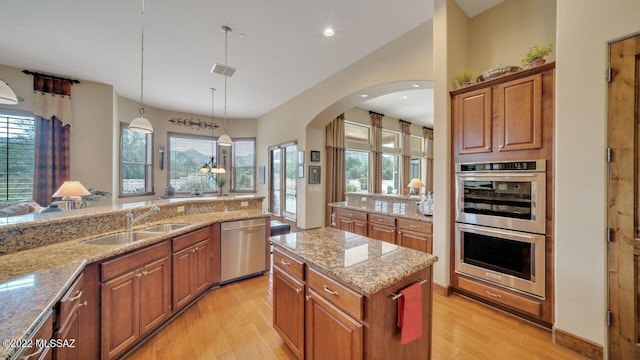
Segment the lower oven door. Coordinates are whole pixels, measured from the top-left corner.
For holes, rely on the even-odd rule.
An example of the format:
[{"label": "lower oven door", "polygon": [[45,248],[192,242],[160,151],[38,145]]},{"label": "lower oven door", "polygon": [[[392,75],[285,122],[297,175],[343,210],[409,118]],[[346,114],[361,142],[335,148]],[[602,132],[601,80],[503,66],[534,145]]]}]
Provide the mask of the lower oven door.
[{"label": "lower oven door", "polygon": [[456,224],[455,245],[455,269],[457,273],[470,276],[543,299],[545,298],[545,236],[533,234],[466,224]]}]

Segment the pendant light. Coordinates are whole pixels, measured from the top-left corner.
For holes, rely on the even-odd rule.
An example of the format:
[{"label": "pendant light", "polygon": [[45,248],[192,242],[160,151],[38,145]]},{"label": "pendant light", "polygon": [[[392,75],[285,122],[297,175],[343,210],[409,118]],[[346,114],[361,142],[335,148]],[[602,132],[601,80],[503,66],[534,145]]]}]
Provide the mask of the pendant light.
[{"label": "pendant light", "polygon": [[18,100],[16,95],[15,93],[4,81],[0,80],[0,104],[4,104],[13,105],[18,104]]},{"label": "pendant light", "polygon": [[[223,133],[218,139],[218,144],[221,146],[228,147],[232,145],[232,140],[228,134],[227,136],[227,127],[226,129],[227,123],[227,78],[232,75],[235,71],[229,75],[224,74],[224,88],[225,92],[224,97],[224,114],[223,129]],[[227,52],[228,54],[227,46],[228,34],[231,30],[231,28],[227,26],[223,26],[222,30],[225,34],[225,53],[224,68],[228,68],[227,63]]]},{"label": "pendant light", "polygon": [[[225,169],[217,166],[214,155],[215,151],[215,142],[212,141],[211,159],[209,163],[205,163],[200,169],[200,173],[215,173],[217,174],[222,173],[226,173]],[[211,88],[212,96],[212,100],[211,115],[212,121],[211,125],[212,133],[212,139],[214,136],[214,130],[218,127],[214,121],[214,96],[215,88]]]},{"label": "pendant light", "polygon": [[139,117],[137,117],[131,121],[128,128],[133,131],[141,133],[149,134],[153,132],[153,127],[149,121],[149,120],[144,117],[144,113],[145,111],[143,105],[144,83],[143,78],[144,80],[144,0],[141,0],[141,85],[140,100]]}]

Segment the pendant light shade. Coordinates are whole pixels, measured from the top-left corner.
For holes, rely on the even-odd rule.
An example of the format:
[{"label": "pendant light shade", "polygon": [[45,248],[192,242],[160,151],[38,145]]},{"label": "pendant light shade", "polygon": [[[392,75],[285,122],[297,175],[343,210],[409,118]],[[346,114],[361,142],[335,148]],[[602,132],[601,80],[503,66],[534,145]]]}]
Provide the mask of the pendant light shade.
[{"label": "pendant light shade", "polygon": [[225,133],[218,138],[218,145],[221,146],[231,146],[232,144],[232,139]]},{"label": "pendant light shade", "polygon": [[149,120],[144,117],[143,97],[144,91],[144,0],[141,0],[141,87],[140,102],[140,106],[139,110],[140,116],[132,120],[129,125],[129,129],[136,132],[147,134],[153,133],[153,127]]},{"label": "pendant light shade", "polygon": [[6,104],[13,105],[18,104],[18,100],[16,95],[15,93],[4,81],[0,80],[0,104]]}]

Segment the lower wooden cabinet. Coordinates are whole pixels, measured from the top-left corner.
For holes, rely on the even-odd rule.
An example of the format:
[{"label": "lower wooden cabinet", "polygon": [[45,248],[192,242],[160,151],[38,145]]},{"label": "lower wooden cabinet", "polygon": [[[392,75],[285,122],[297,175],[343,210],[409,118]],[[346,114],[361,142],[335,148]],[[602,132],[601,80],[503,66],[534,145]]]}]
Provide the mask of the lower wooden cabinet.
[{"label": "lower wooden cabinet", "polygon": [[394,227],[387,226],[369,223],[368,232],[368,237],[379,240],[388,242],[394,244],[396,243],[396,228]]},{"label": "lower wooden cabinet", "polygon": [[212,262],[211,257],[212,247],[209,228],[208,227],[173,239],[173,259],[172,280],[173,295],[172,302],[174,310],[178,310],[189,303],[200,294],[212,285]]},{"label": "lower wooden cabinet", "polygon": [[13,359],[46,360],[51,360],[53,355],[52,351],[52,347],[44,346],[41,339],[48,340],[52,338],[53,332],[53,312],[49,309],[48,312],[36,327],[34,331],[26,340],[34,344],[32,347],[25,347],[18,351],[13,357]]},{"label": "lower wooden cabinet", "polygon": [[432,223],[405,219],[398,219],[396,244],[423,252],[432,253],[433,242],[432,235]]},{"label": "lower wooden cabinet", "polygon": [[273,325],[275,329],[289,347],[299,359],[304,359],[304,326],[305,316],[304,306],[305,288],[304,283],[288,274],[277,266],[273,266]]},{"label": "lower wooden cabinet", "polygon": [[336,220],[335,222],[338,229],[358,234],[359,235],[368,236],[367,213],[357,211],[353,211],[341,209],[335,209],[336,216]]},{"label": "lower wooden cabinet", "polygon": [[56,320],[54,336],[58,344],[62,344],[63,346],[53,348],[54,356],[56,360],[60,359],[69,360],[79,360],[87,358],[81,351],[81,345],[86,339],[86,335],[81,332],[81,317],[85,316],[83,310],[88,304],[85,296],[84,279],[84,275],[80,274],[73,284],[58,303],[56,314]]},{"label": "lower wooden cabinet", "polygon": [[140,338],[168,319],[171,314],[170,298],[171,264],[169,243],[166,241],[101,264],[103,281],[101,296],[102,300],[101,314],[102,326],[102,359],[112,359],[133,344]]},{"label": "lower wooden cabinet", "polygon": [[309,288],[307,297],[306,320],[306,359],[312,360],[333,359],[343,359],[358,360],[363,359],[363,349],[364,329],[362,324],[354,319],[326,300],[316,292]]}]

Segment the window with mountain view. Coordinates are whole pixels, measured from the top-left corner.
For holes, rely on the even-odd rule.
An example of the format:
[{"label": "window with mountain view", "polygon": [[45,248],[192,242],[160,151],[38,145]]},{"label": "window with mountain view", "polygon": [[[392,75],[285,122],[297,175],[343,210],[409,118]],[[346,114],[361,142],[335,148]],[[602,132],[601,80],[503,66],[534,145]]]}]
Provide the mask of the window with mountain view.
[{"label": "window with mountain view", "polygon": [[213,192],[217,191],[216,180],[216,174],[206,173],[204,174],[200,172],[200,168],[204,165],[209,163],[212,156],[216,158],[216,161],[219,167],[223,165],[217,155],[217,139],[207,136],[194,135],[177,133],[168,133],[168,181],[171,186],[174,187],[176,192],[190,193],[196,190],[203,192]]},{"label": "window with mountain view", "polygon": [[255,139],[234,139],[232,147],[232,190],[237,191],[255,191]]},{"label": "window with mountain view", "polygon": [[120,171],[121,181],[120,180],[121,187],[120,192],[121,196],[138,195],[153,193],[153,170],[152,161],[153,139],[152,134],[145,134],[133,131],[128,129],[128,124],[121,122],[121,157],[120,161],[121,167]]},{"label": "window with mountain view", "polygon": [[0,170],[0,200],[25,200],[32,199],[33,195],[33,183],[35,148],[35,121],[33,117],[16,112],[3,111],[0,114],[0,164],[4,165]]}]

